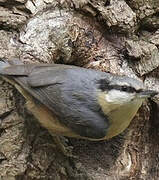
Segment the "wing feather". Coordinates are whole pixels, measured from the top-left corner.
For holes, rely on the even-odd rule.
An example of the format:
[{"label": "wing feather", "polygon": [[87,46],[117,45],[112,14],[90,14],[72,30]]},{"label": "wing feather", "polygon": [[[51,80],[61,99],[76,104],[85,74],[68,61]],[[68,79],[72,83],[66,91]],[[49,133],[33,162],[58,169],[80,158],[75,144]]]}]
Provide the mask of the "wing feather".
[{"label": "wing feather", "polygon": [[26,65],[18,65],[14,66],[11,66],[2,73],[8,75],[13,75],[9,77],[11,77],[16,81],[28,92],[39,101],[46,106],[55,113],[61,123],[72,129],[76,133],[82,136],[96,139],[101,138],[105,136],[108,128],[109,123],[107,118],[102,111],[98,103],[97,96],[97,88],[96,81],[102,77],[106,76],[106,73],[98,71],[81,68],[77,68],[73,66],[61,65],[32,65],[34,66]]}]

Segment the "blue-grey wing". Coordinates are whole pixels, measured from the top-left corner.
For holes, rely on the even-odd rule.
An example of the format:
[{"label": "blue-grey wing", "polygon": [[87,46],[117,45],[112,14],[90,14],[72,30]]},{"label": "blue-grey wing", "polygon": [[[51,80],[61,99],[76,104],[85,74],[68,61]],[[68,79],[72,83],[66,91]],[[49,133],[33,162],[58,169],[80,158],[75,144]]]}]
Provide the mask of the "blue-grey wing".
[{"label": "blue-grey wing", "polygon": [[52,111],[56,114],[60,122],[73,130],[73,131],[81,136],[91,138],[97,139],[101,138],[105,136],[108,128],[109,123],[107,118],[102,111],[100,105],[98,104],[97,93],[98,86],[96,82],[101,78],[103,78],[109,74],[98,71],[93,70],[89,70],[82,68],[78,68],[73,66],[61,65],[18,65],[7,67],[2,74],[0,69],[0,74],[8,75],[16,81],[28,92],[40,102],[48,107]]}]

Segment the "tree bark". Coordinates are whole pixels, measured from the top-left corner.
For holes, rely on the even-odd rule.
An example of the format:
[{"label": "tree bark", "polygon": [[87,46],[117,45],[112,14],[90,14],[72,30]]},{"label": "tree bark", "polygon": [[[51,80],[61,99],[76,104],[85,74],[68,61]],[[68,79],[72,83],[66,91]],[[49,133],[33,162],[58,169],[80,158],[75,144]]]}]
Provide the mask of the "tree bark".
[{"label": "tree bark", "polygon": [[[125,75],[139,79],[142,79],[148,88],[159,91],[159,49],[159,0],[131,0],[133,1],[123,0],[78,0],[0,0],[0,58],[12,59],[16,57],[20,58],[24,63],[32,63],[36,62],[49,63],[53,62],[67,64],[71,64],[88,68],[92,68],[121,75]],[[78,158],[74,160],[64,157],[58,150],[47,130],[41,127],[34,117],[25,109],[25,100],[14,87],[0,79],[0,180],[24,179],[67,180],[73,179],[78,180],[121,180],[132,179],[155,180],[159,179],[159,155],[158,157],[159,145],[158,139],[159,131],[159,107],[158,98],[152,99],[145,102],[131,123],[128,129],[118,136],[107,141],[93,142],[68,138],[64,138],[66,145],[73,148],[73,152]]]}]

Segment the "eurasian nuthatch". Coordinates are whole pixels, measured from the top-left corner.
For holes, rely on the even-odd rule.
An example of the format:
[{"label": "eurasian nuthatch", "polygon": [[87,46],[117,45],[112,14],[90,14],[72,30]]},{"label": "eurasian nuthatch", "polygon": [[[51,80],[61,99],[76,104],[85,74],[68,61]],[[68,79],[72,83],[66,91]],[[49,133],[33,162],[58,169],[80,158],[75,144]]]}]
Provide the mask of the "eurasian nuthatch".
[{"label": "eurasian nuthatch", "polygon": [[132,120],[145,98],[151,97],[157,94],[157,92],[150,90],[146,90],[142,82],[138,80],[124,76],[115,75],[91,69],[88,69],[74,66],[57,64],[18,64],[17,61],[12,61],[0,60],[0,75],[15,86],[26,99],[28,108],[44,127],[48,129],[51,134],[92,140],[101,140],[110,138],[117,135],[127,128],[131,120]]}]

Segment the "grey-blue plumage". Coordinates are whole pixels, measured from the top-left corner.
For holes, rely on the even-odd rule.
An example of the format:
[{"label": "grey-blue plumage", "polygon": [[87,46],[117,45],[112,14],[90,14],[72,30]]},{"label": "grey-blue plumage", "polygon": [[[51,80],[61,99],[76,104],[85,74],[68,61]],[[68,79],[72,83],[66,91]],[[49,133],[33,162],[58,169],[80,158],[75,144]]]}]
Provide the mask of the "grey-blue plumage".
[{"label": "grey-blue plumage", "polygon": [[46,65],[48,64],[16,65],[11,65],[6,61],[0,61],[0,74],[6,77],[15,81],[24,89],[28,92],[39,102],[43,104],[49,108],[58,118],[60,122],[69,128],[74,132],[81,136],[95,139],[99,139],[105,136],[109,125],[109,122],[106,115],[103,112],[98,102],[97,95],[99,89],[99,85],[98,83],[100,79],[104,79],[107,75],[107,79],[110,79],[112,77],[107,73],[97,71],[90,69],[81,68],[73,66],[52,64]]}]

